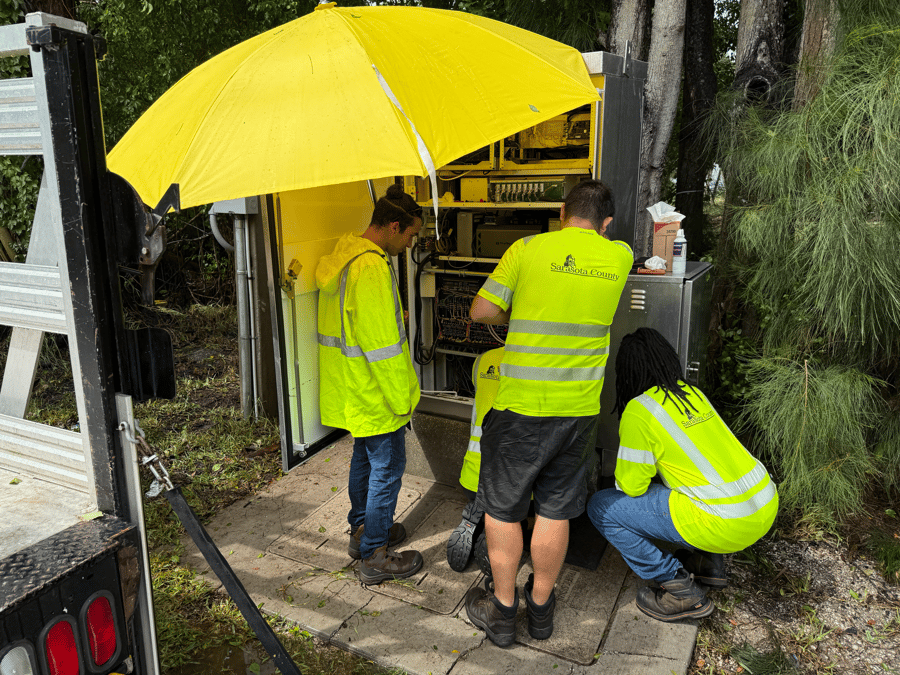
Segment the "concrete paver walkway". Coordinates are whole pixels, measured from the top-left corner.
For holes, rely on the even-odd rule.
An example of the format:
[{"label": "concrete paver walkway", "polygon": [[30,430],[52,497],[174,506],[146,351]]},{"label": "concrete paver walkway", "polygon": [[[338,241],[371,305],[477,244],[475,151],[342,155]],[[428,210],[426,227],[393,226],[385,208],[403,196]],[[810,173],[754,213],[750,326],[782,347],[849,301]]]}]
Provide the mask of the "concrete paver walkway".
[{"label": "concrete paver walkway", "polygon": [[[363,588],[355,574],[356,563],[346,554],[349,532],[346,517],[349,505],[346,488],[353,442],[349,435],[318,454],[264,491],[221,511],[207,529],[258,605],[289,620],[323,640],[389,667],[397,667],[413,675],[514,673],[679,675],[687,671],[697,634],[696,622],[665,624],[646,617],[635,606],[636,589],[643,583],[630,572],[617,552],[609,545],[595,571],[566,564],[557,585],[557,606],[554,636],[544,641],[533,640],[527,633],[524,600],[521,589],[531,569],[527,556],[519,571],[520,604],[516,643],[508,649],[498,648],[467,620],[463,600],[466,591],[484,579],[474,562],[463,574],[452,571],[446,561],[446,541],[459,520],[466,498],[460,488],[416,475],[405,475],[395,519],[405,524],[410,537],[400,548],[420,549],[426,561],[421,572],[410,579]],[[188,539],[183,560],[218,583],[194,545]],[[422,452],[415,434],[408,434],[407,447],[412,460]]]}]

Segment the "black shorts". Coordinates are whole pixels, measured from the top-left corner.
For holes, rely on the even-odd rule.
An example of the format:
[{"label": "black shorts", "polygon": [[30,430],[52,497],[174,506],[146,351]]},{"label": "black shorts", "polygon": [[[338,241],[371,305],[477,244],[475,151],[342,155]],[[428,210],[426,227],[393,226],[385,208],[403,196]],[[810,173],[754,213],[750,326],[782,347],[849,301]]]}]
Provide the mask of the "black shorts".
[{"label": "black shorts", "polygon": [[578,517],[584,512],[588,489],[587,478],[596,459],[595,443],[599,417],[532,417],[508,411],[490,410],[485,417],[481,442],[481,464],[478,493],[486,512],[494,518],[503,522],[519,522],[527,516],[530,498],[534,497],[536,514],[552,520],[566,520]]}]

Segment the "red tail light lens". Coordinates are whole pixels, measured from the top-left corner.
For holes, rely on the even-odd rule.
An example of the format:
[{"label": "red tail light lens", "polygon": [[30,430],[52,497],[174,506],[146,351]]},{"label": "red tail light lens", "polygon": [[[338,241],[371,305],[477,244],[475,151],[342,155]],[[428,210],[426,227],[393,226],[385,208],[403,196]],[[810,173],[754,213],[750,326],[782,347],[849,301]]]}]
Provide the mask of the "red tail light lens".
[{"label": "red tail light lens", "polygon": [[45,636],[45,649],[47,664],[51,675],[80,675],[80,665],[76,641],[73,626],[68,620],[62,619],[52,626]]},{"label": "red tail light lens", "polygon": [[90,655],[94,665],[103,666],[112,659],[117,650],[117,641],[115,619],[109,600],[102,595],[92,601],[85,614],[86,632]]}]

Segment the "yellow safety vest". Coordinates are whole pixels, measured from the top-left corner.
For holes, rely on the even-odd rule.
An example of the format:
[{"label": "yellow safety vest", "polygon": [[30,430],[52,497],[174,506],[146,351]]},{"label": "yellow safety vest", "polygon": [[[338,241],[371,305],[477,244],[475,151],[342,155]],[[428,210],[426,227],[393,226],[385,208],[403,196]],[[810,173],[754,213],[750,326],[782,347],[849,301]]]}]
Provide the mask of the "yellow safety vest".
[{"label": "yellow safety vest", "polygon": [[472,379],[475,386],[475,396],[472,412],[470,430],[470,437],[460,476],[460,484],[467,489],[477,493],[481,460],[480,441],[482,434],[482,425],[485,415],[492,407],[500,381],[500,365],[504,352],[504,348],[497,348],[483,353],[473,362]]},{"label": "yellow safety vest", "polygon": [[339,240],[333,253],[321,258],[316,270],[316,282],[319,289],[318,322],[320,411],[322,424],[348,430],[356,438],[392,432],[407,424],[420,397],[420,388],[410,357],[398,289],[387,255],[377,245],[355,234],[346,234]]},{"label": "yellow safety vest", "polygon": [[504,310],[513,306],[501,369],[501,382],[494,408],[531,416],[587,416],[599,414],[600,396],[609,349],[609,329],[633,260],[633,253],[625,242],[611,242],[592,229],[568,228],[521,239],[512,244],[478,294]]},{"label": "yellow safety vest", "polygon": [[703,394],[697,388],[685,388],[695,409],[679,410],[685,404],[676,398],[677,405],[660,389],[654,387],[628,402],[620,421],[620,442],[615,473],[616,487],[634,498],[644,494],[653,476],[658,473],[666,486],[672,490],[669,503],[675,528],[688,543],[702,550],[715,553],[729,553],[742,550],[756,541],[769,530],[776,516],[779,502],[776,487],[765,467],[742,446]]}]

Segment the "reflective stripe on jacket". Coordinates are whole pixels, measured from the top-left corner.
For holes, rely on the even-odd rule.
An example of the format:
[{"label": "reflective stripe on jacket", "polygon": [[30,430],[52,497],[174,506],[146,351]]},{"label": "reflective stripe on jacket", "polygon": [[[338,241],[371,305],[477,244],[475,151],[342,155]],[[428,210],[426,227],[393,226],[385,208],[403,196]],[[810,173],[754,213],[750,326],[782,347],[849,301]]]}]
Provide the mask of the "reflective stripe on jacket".
[{"label": "reflective stripe on jacket", "polygon": [[397,285],[387,255],[377,245],[355,234],[346,234],[339,240],[333,253],[322,258],[316,270],[316,280],[319,290],[318,321],[320,413],[322,424],[348,430],[355,438],[393,432],[408,422],[420,396],[419,384],[411,362]]},{"label": "reflective stripe on jacket", "polygon": [[662,389],[652,388],[628,403],[620,421],[620,442],[615,473],[616,487],[632,497],[644,494],[652,477],[658,473],[664,484],[672,490],[669,503],[674,526],[687,542],[700,549],[711,552],[726,553],[744,549],[765,534],[773,523],[778,507],[777,490],[763,464],[753,457],[734,436],[702,393],[684,385],[695,411],[670,395],[667,401]]},{"label": "reflective stripe on jacket", "polygon": [[472,378],[475,388],[475,395],[471,419],[469,444],[463,462],[460,478],[460,484],[467,489],[477,493],[481,461],[480,442],[482,434],[482,425],[485,415],[492,408],[500,380],[500,365],[504,352],[504,348],[496,348],[483,353],[474,362],[472,373]]},{"label": "reflective stripe on jacket", "polygon": [[516,241],[504,255],[494,272],[479,291],[479,295],[505,310],[512,307],[501,372],[502,378],[494,408],[532,416],[586,416],[599,414],[601,391],[609,349],[609,329],[633,260],[632,250],[623,242],[610,242],[595,231],[569,227],[559,231],[532,236]]}]

